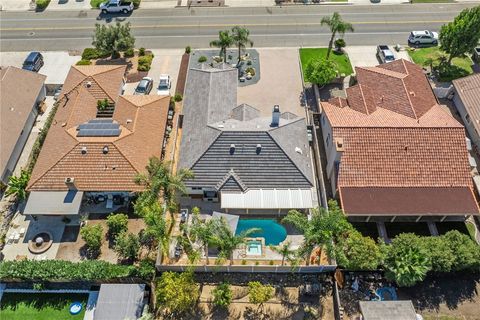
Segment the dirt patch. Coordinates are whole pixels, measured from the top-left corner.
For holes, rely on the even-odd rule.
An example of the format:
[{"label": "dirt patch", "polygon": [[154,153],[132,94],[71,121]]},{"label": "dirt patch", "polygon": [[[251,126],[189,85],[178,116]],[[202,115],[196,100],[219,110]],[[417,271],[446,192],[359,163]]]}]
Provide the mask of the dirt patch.
[{"label": "dirt patch", "polygon": [[176,87],[175,89],[175,93],[181,94],[183,97],[184,93],[185,86],[189,62],[189,54],[184,53],[181,58],[181,62],[178,74]]},{"label": "dirt patch", "polygon": [[275,292],[275,296],[261,307],[260,306],[249,303],[248,290],[246,286],[232,286],[233,295],[233,299],[232,303],[227,310],[219,310],[214,308],[211,302],[213,298],[212,291],[216,286],[211,285],[202,285],[201,290],[200,302],[198,306],[201,315],[198,315],[198,319],[237,319],[241,320],[260,319],[304,319],[305,315],[305,309],[309,308],[314,311],[317,316],[315,319],[333,319],[333,299],[330,293],[322,297],[318,297],[306,302],[301,300],[298,291],[298,287],[287,287],[277,286]]},{"label": "dirt patch", "polygon": [[[85,259],[84,253],[85,249],[85,243],[79,234],[80,228],[74,229],[71,227],[66,227],[57,254],[56,259],[77,262]],[[88,225],[95,225],[99,224],[102,225],[104,232],[104,240],[101,248],[101,252],[97,259],[107,261],[113,263],[117,263],[118,259],[117,255],[113,249],[113,242],[109,240],[107,236],[108,228],[104,219],[93,219],[88,221]],[[128,220],[128,232],[130,232],[138,235],[145,227],[144,219],[133,218]],[[74,241],[63,241],[64,237],[66,239],[77,239]]]}]

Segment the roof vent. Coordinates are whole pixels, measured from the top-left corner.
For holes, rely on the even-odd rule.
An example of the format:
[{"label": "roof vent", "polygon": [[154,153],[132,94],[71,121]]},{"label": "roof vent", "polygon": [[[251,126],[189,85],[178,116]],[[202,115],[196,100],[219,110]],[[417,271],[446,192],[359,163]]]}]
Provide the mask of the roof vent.
[{"label": "roof vent", "polygon": [[260,154],[262,148],[261,144],[257,144],[256,147],[256,153],[259,154]]},{"label": "roof vent", "polygon": [[231,144],[230,147],[230,153],[231,155],[234,154],[235,150],[235,144]]},{"label": "roof vent", "polygon": [[86,88],[90,88],[92,86],[92,82],[91,81],[87,81],[86,84]]},{"label": "roof vent", "polygon": [[84,145],[81,149],[81,154],[86,154],[87,152],[87,147],[85,146]]},{"label": "roof vent", "polygon": [[344,143],[343,138],[337,138],[335,139],[336,149],[338,151],[344,151]]},{"label": "roof vent", "polygon": [[301,148],[297,147],[295,147],[295,152],[300,153],[298,154],[303,154],[303,152]]},{"label": "roof vent", "polygon": [[70,185],[74,184],[74,178],[72,177],[67,177],[68,178],[65,178],[64,182],[66,183],[64,184]]},{"label": "roof vent", "polygon": [[128,124],[133,122],[133,120],[131,119],[127,119],[126,122]]},{"label": "roof vent", "polygon": [[415,97],[415,92],[413,91],[411,91],[409,92],[411,96]]},{"label": "roof vent", "polygon": [[103,154],[107,154],[109,151],[109,150],[108,146],[104,146],[102,152],[103,150]]}]

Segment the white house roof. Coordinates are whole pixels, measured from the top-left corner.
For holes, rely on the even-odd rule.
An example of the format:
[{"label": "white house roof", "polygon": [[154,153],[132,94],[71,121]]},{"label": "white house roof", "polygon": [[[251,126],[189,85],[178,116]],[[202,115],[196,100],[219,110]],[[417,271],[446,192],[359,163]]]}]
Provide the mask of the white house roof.
[{"label": "white house roof", "polygon": [[251,189],[244,193],[223,191],[221,194],[221,207],[225,209],[308,209],[314,207],[314,194],[311,189]]}]

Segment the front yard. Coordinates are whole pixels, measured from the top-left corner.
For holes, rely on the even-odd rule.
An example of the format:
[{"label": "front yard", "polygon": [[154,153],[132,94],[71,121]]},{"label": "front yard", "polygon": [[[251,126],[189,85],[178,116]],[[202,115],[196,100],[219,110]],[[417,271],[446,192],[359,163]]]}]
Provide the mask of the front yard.
[{"label": "front yard", "polygon": [[[19,320],[33,319],[38,320],[46,320],[83,319],[84,316],[86,303],[88,298],[88,294],[69,294],[47,293],[24,294],[18,293],[4,293],[1,299],[0,315],[0,319]],[[69,305],[74,302],[81,302],[83,306],[82,311],[76,315],[69,314]]]},{"label": "front yard", "polygon": [[[305,78],[305,73],[306,67],[309,62],[310,61],[315,58],[325,58],[328,50],[327,48],[300,48],[300,56],[304,78]],[[349,75],[353,73],[353,71],[348,55],[344,54],[337,54],[332,50],[329,58],[337,64],[338,71],[340,74]]]},{"label": "front yard", "polygon": [[[440,58],[448,56],[447,54],[441,51],[439,47],[435,47],[421,48],[409,49],[408,52],[411,58],[415,63],[420,65],[424,67],[429,67],[429,60],[433,60],[433,67],[438,66]],[[449,81],[469,75],[473,73],[472,67],[473,61],[467,56],[463,57],[453,58],[452,63],[452,67],[449,73],[440,75],[439,81]]]}]

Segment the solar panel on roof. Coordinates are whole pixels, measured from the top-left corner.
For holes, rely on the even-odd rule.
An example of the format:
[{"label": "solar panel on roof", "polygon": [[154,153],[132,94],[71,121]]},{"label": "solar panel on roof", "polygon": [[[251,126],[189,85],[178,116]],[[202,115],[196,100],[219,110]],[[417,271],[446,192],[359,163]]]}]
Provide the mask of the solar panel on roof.
[{"label": "solar panel on roof", "polygon": [[80,125],[77,128],[78,132],[77,137],[106,137],[119,136],[121,132],[120,126],[118,123],[114,123],[111,119],[93,119],[88,122]]}]

